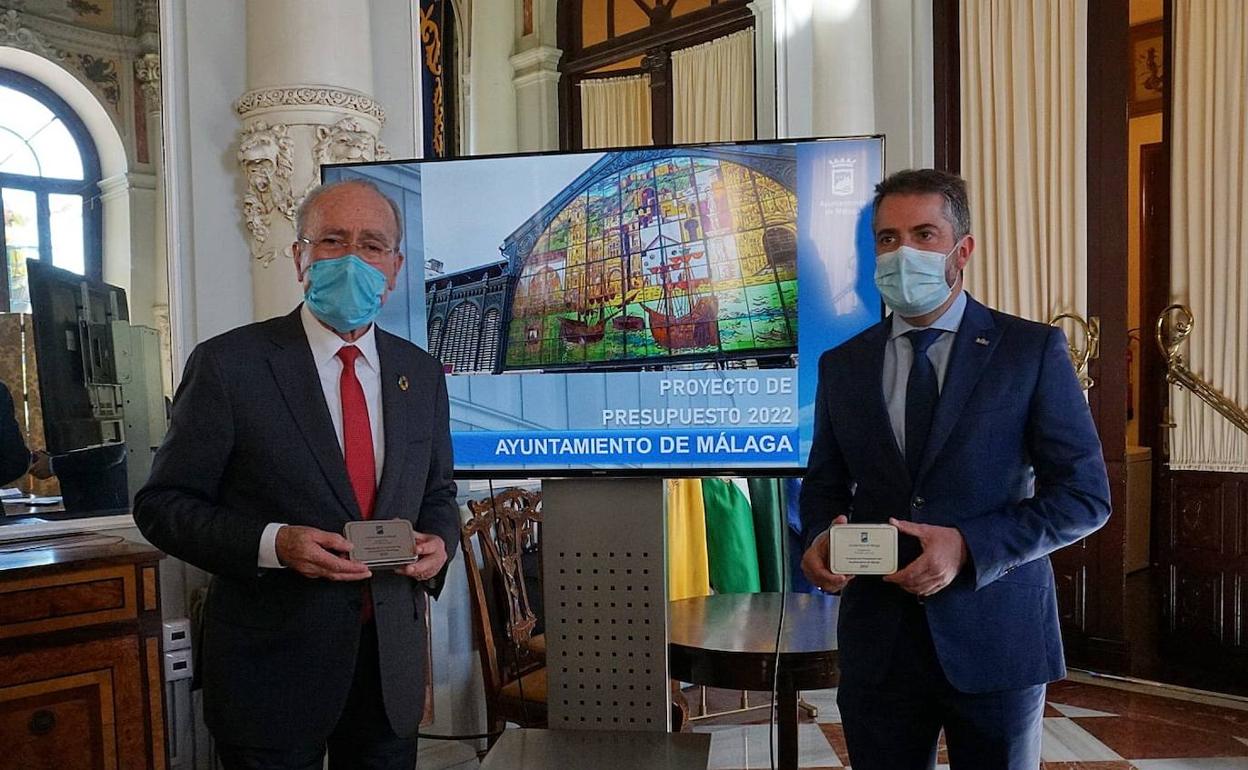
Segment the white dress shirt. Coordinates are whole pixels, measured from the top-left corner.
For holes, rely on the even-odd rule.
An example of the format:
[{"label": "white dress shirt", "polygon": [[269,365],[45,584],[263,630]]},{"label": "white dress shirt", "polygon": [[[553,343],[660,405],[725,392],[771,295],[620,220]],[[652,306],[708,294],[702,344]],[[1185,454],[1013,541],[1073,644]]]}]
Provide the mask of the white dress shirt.
[{"label": "white dress shirt", "polygon": [[[343,423],[340,383],[343,365],[337,354],[340,349],[349,344],[358,348],[362,354],[356,360],[355,373],[364,393],[372,436],[375,462],[376,482],[380,483],[384,460],[384,430],[381,397],[380,363],[376,346],[376,327],[371,323],[366,332],[353,343],[347,343],[334,332],[322,325],[304,303],[299,313],[311,353],[321,382],[322,390],[331,418],[340,449],[344,454]],[[273,569],[281,566],[276,553],[276,533],[284,524],[275,522],[267,525],[261,536],[259,551],[259,566]]]},{"label": "white dress shirt", "polygon": [[928,327],[917,327],[909,323],[898,314],[893,313],[889,340],[886,344],[883,365],[882,388],[893,433],[902,456],[905,457],[905,412],[907,383],[913,360],[913,351],[909,338],[902,338],[907,332],[920,328],[932,328],[945,332],[927,349],[927,356],[932,363],[937,377],[938,391],[942,389],[955,335],[959,329],[967,303],[967,296],[964,289],[945,312]]}]

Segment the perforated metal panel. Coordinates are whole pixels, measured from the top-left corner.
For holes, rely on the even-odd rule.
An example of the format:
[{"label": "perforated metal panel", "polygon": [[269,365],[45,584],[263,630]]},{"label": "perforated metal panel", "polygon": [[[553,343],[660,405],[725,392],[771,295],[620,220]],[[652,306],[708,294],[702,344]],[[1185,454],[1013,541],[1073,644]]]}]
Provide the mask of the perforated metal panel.
[{"label": "perforated metal panel", "polygon": [[666,614],[664,482],[660,479],[553,480],[543,483],[543,550],[548,682],[548,720],[551,728],[668,731],[670,722]]}]

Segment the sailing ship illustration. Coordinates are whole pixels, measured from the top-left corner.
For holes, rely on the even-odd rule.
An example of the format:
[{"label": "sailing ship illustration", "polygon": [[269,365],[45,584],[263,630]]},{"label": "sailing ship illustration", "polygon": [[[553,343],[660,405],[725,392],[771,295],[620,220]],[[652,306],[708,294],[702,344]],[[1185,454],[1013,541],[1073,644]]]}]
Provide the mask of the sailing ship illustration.
[{"label": "sailing ship illustration", "polygon": [[628,288],[624,286],[622,274],[617,273],[610,281],[605,282],[600,278],[589,282],[582,291],[574,291],[571,310],[573,316],[559,315],[560,339],[571,344],[591,344],[601,341],[605,335],[608,321],[616,330],[636,330],[643,327],[645,321],[637,316],[629,315],[625,312],[628,304],[636,298],[640,291],[640,287]]},{"label": "sailing ship illustration", "polygon": [[666,250],[666,254],[658,263],[649,266],[650,280],[663,288],[657,309],[645,303],[641,304],[647,315],[651,334],[658,345],[670,352],[696,348],[715,347],[719,345],[719,301],[714,294],[695,295],[696,290],[709,279],[694,279],[691,266],[694,256],[688,249],[676,247],[673,241]]},{"label": "sailing ship illustration", "polygon": [[[719,302],[715,295],[697,293],[698,289],[710,280],[694,278],[690,266],[696,255],[672,239],[661,236],[642,253],[631,252],[626,246],[622,256],[623,272],[606,281],[601,278],[587,280],[583,287],[569,287],[570,311],[558,317],[560,340],[573,345],[586,345],[602,341],[609,325],[615,330],[636,332],[648,327],[656,345],[669,352],[718,346],[720,341],[718,328]],[[662,289],[658,299],[640,302],[645,317],[625,312],[643,293],[652,294],[655,287]],[[644,270],[633,270],[633,264],[646,266]]]}]

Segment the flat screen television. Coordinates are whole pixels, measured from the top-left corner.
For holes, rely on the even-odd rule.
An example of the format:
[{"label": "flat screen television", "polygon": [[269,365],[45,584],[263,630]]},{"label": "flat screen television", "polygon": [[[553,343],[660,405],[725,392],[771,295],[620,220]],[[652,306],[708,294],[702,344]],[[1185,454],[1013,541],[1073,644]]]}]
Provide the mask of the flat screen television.
[{"label": "flat screen television", "polygon": [[44,432],[44,448],[53,455],[53,469],[59,482],[65,510],[74,513],[106,513],[125,509],[128,503],[127,450],[124,426],[125,400],[122,393],[117,347],[113,336],[116,322],[129,320],[125,290],[36,260],[26,261]]},{"label": "flat screen television", "polygon": [[883,176],[883,139],[879,136],[733,143],[331,165],[321,170],[324,181],[367,177],[398,202],[404,214],[404,270],[378,321],[381,326],[423,347],[442,360],[447,378],[457,476],[466,478],[601,475],[788,475],[802,472],[810,447],[819,354],[880,320],[882,305],[872,277],[874,260],[870,221],[874,186]]},{"label": "flat screen television", "polygon": [[37,260],[27,260],[30,298],[47,451],[57,454],[100,444],[122,441],[120,383],[113,334],[113,322],[129,320],[125,290]]}]

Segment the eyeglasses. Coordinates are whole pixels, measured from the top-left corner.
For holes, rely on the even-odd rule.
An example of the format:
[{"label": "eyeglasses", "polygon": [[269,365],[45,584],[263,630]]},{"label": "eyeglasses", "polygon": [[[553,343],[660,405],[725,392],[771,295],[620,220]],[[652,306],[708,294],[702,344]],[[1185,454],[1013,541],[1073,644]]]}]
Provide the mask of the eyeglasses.
[{"label": "eyeglasses", "polygon": [[380,241],[368,238],[358,242],[349,240],[338,236],[330,235],[314,240],[303,237],[298,238],[297,242],[305,243],[318,255],[333,257],[343,256],[354,249],[367,260],[380,260],[394,253],[396,249],[387,245]]}]

